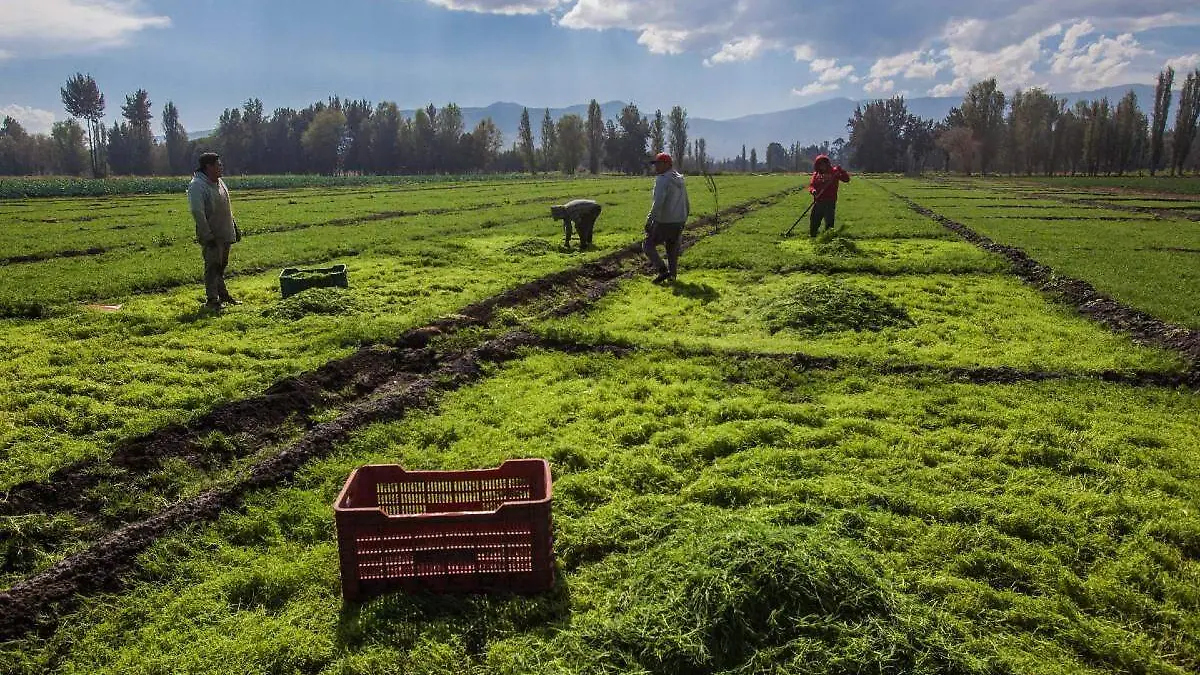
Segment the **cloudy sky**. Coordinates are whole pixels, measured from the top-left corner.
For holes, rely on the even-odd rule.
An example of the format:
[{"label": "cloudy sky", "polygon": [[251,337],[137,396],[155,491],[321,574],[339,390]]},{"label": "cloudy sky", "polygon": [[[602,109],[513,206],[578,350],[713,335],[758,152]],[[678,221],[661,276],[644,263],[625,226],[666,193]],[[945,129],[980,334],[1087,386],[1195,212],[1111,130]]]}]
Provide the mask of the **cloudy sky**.
[{"label": "cloudy sky", "polygon": [[878,0],[813,3],[794,0],[11,0],[0,0],[0,115],[12,115],[38,132],[65,117],[59,95],[61,84],[76,71],[93,74],[105,93],[111,120],[127,93],[145,87],[158,110],[173,99],[189,129],[211,129],[222,109],[259,96],[267,109],[302,106],[329,95],[395,101],[403,107],[454,102],[467,107],[509,100],[532,106],[564,106],[591,100],[633,100],[646,109],[682,104],[693,117],[725,118],[789,108],[839,96],[864,98],[903,93],[910,97],[961,94],[971,82],[995,75],[1005,89],[1041,85],[1064,93],[1132,83],[1149,83],[1166,63],[1180,70],[1200,67],[1200,0],[905,0]]}]

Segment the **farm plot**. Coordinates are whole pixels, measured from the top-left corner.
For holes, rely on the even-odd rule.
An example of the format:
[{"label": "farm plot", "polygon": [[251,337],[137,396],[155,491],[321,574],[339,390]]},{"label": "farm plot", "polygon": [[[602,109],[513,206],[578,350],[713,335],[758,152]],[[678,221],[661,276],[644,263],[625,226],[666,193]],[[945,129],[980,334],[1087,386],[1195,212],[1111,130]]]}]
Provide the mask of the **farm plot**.
[{"label": "farm plot", "polygon": [[[1140,213],[1113,221],[1113,214],[1125,214],[1096,205],[1047,207],[1041,199],[1035,208],[1024,208],[1035,195],[974,188],[963,185],[944,188],[917,181],[890,179],[879,183],[999,243],[1021,248],[1035,259],[1070,277],[1086,280],[1103,293],[1167,321],[1191,328],[1200,327],[1200,225],[1183,218],[1152,218]],[[988,200],[978,202],[953,199],[969,192]],[[1078,214],[1081,219],[1062,219],[1062,213]]]},{"label": "farm plot", "polygon": [[[291,442],[310,427],[401,373],[419,376],[431,367],[429,359],[386,349],[359,352],[361,345],[389,344],[406,331],[523,283],[618,255],[627,259],[645,216],[646,182],[599,181],[606,210],[594,241],[598,250],[584,253],[559,251],[561,231],[544,206],[523,205],[528,217],[514,219],[506,206],[471,210],[465,223],[459,212],[423,216],[410,226],[376,231],[369,250],[349,258],[340,257],[344,228],[307,228],[315,252],[351,264],[351,290],[307,292],[280,302],[276,273],[238,276],[229,285],[247,303],[216,317],[198,313],[194,288],[106,299],[123,305],[118,313],[73,310],[57,319],[3,321],[5,382],[0,390],[0,482],[7,497],[0,505],[4,517],[6,574],[10,579],[48,566],[77,544],[203,490]],[[750,205],[795,184],[792,178],[723,180],[722,198]],[[266,255],[279,255],[265,236],[246,239]],[[573,292],[567,282],[545,290],[552,295]],[[699,214],[708,200],[701,188],[693,200]],[[305,370],[311,376],[290,379]]]},{"label": "farm plot", "polygon": [[[595,240],[598,251],[581,254],[558,251],[561,233],[539,205],[485,207],[467,212],[397,218],[337,228],[313,227],[301,231],[249,237],[234,250],[232,290],[248,302],[215,319],[198,313],[200,267],[195,245],[181,244],[164,253],[150,251],[109,261],[96,257],[8,266],[2,284],[12,294],[44,292],[45,287],[76,285],[93,289],[96,301],[123,305],[120,313],[99,313],[68,306],[55,306],[56,318],[35,321],[13,320],[1,322],[4,385],[0,388],[0,474],[2,485],[44,476],[64,462],[100,452],[98,446],[203,412],[219,402],[263,391],[269,384],[349,352],[361,344],[380,341],[510,286],[605,254],[632,242],[640,231],[646,200],[644,182],[604,181],[600,199],[607,207]],[[300,262],[319,263],[350,262],[352,286],[334,305],[308,307],[278,300],[278,268]],[[766,179],[728,182],[723,195],[732,204],[776,191],[792,181]],[[143,281],[147,291],[129,296],[127,276]],[[166,271],[170,279],[151,284],[158,268]],[[22,287],[15,268],[31,270]],[[703,209],[705,192],[697,190],[697,209]]]},{"label": "farm plot", "polygon": [[[561,672],[745,673],[796,672],[1014,673],[1193,672],[1200,664],[1200,519],[1196,516],[1200,396],[1182,384],[1187,363],[1176,353],[1136,346],[1019,285],[1002,258],[983,254],[867,181],[847,188],[839,213],[846,229],[832,237],[780,239],[804,198],[757,204],[685,254],[680,284],[664,288],[620,270],[544,303],[516,303],[473,330],[435,337],[426,348],[441,356],[493,344],[472,380],[435,368],[450,385],[420,407],[409,405],[386,420],[362,415],[307,462],[229,496],[218,509],[158,531],[134,560],[112,555],[121,586],[94,585],[39,635],[17,636],[0,650],[0,665],[13,672],[113,672],[532,673]],[[400,462],[413,469],[489,466],[511,457],[547,457],[554,467],[558,584],[551,594],[533,598],[392,596],[357,606],[341,606],[330,503],[349,470],[362,464]],[[33,593],[36,575],[16,586]]]}]

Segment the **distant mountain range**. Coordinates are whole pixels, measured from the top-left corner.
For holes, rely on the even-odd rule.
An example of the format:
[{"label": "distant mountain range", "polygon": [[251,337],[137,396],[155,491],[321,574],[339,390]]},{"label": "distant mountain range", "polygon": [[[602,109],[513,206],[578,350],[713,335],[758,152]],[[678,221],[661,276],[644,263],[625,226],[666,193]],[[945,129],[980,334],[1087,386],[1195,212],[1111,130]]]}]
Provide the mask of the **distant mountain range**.
[{"label": "distant mountain range", "polygon": [[[751,115],[725,120],[689,117],[689,139],[705,138],[710,157],[729,158],[740,155],[743,143],[748,150],[756,147],[760,158],[764,157],[767,144],[777,141],[787,147],[795,142],[807,145],[847,137],[846,123],[858,105],[865,103],[866,99],[835,98],[792,109]],[[517,136],[523,104],[509,102],[497,102],[485,107],[462,108],[464,123],[468,130],[489,116],[504,135],[505,147],[510,146]],[[1141,108],[1149,114],[1153,107],[1154,87],[1149,85],[1125,85],[1090,91],[1055,94],[1066,99],[1071,106],[1078,100],[1107,98],[1114,104],[1131,89],[1137,94]],[[921,117],[942,120],[953,107],[960,106],[963,100],[962,96],[905,98],[909,111]],[[577,114],[586,119],[588,104],[581,104],[563,108],[550,108],[551,117],[556,119],[566,114]],[[626,103],[621,101],[610,101],[601,104],[604,120],[616,118]],[[545,108],[529,107],[535,139],[538,135]],[[212,134],[212,129],[188,134],[193,138],[202,138]],[[643,115],[651,116],[656,108],[638,105]],[[406,110],[402,113],[410,118],[416,110]],[[1172,109],[1178,105],[1178,91]],[[668,113],[669,107],[663,108],[664,115]]]}]

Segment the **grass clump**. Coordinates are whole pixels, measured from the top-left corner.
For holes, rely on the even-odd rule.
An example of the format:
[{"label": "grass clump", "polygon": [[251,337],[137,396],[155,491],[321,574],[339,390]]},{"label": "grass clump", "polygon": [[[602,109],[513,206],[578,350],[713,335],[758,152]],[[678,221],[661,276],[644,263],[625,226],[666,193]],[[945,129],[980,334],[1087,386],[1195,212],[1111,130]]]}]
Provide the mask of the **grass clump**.
[{"label": "grass clump", "polygon": [[818,241],[814,246],[814,250],[818,255],[832,257],[852,257],[862,255],[862,251],[851,239],[844,237],[832,237],[825,241]]},{"label": "grass clump", "polygon": [[905,310],[870,291],[835,280],[831,282],[817,281],[803,282],[788,290],[779,297],[767,302],[764,309],[766,324],[773,333],[788,329],[807,334],[816,334],[849,330],[881,330],[888,327],[913,324]]},{"label": "grass clump", "polygon": [[516,256],[541,256],[550,253],[554,247],[549,241],[541,238],[527,238],[504,249],[505,253]]},{"label": "grass clump", "polygon": [[281,300],[279,303],[263,312],[265,317],[287,320],[297,320],[311,314],[328,315],[344,315],[354,313],[359,305],[347,290],[333,287],[321,288],[307,289],[297,294]]},{"label": "grass clump", "polygon": [[863,255],[862,251],[852,239],[846,236],[844,227],[839,227],[834,230],[826,230],[817,236],[814,243],[814,251],[818,256],[835,257],[854,257]]}]

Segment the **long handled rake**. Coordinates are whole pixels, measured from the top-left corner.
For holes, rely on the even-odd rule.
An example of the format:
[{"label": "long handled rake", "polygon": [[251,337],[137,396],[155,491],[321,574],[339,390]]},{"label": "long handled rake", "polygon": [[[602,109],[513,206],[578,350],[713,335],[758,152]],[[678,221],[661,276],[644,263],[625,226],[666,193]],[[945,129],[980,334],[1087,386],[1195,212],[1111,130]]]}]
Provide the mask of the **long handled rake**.
[{"label": "long handled rake", "polygon": [[786,237],[790,236],[795,227],[800,223],[813,207],[819,198],[822,197],[829,188],[830,183],[825,186],[821,191],[813,196],[813,200],[789,229],[785,232],[783,236]]}]

